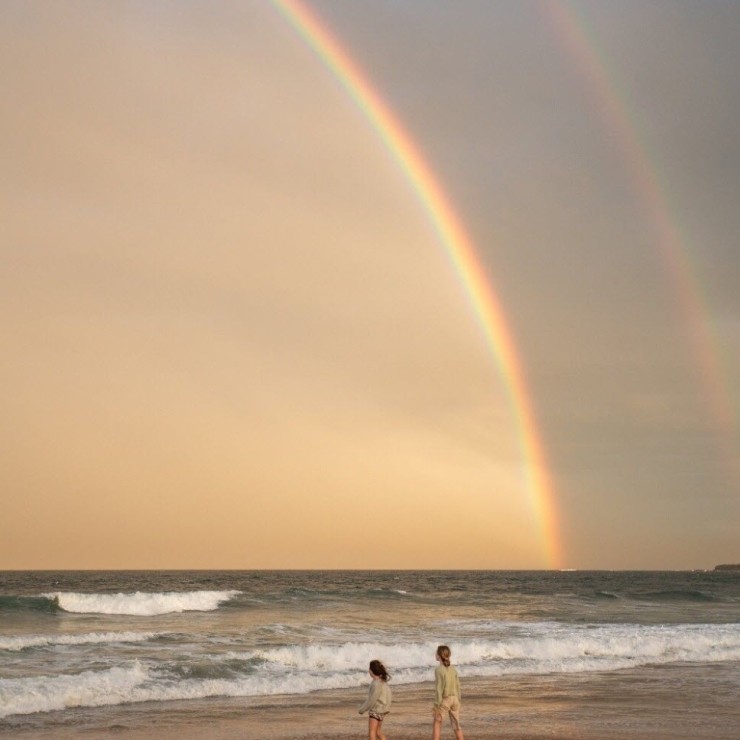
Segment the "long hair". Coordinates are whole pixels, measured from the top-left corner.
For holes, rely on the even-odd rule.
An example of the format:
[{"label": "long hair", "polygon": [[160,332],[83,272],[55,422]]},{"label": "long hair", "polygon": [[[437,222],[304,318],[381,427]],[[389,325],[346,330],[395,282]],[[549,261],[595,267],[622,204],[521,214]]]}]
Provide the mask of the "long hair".
[{"label": "long hair", "polygon": [[446,667],[450,666],[451,651],[449,647],[445,645],[440,645],[437,649],[436,653],[442,662]]},{"label": "long hair", "polygon": [[385,682],[386,682],[390,679],[390,675],[381,661],[377,660],[371,660],[369,666],[369,668],[372,674],[380,678]]}]

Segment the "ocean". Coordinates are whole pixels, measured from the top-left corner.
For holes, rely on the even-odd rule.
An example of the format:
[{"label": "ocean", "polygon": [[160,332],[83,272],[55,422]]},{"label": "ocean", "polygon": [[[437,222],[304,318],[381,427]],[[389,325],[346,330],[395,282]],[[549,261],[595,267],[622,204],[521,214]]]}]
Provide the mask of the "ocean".
[{"label": "ocean", "polygon": [[19,737],[98,736],[128,732],[139,737],[188,736],[188,727],[200,727],[195,737],[364,737],[365,726],[354,710],[366,695],[368,661],[381,658],[391,674],[395,701],[386,732],[427,737],[436,645],[449,644],[463,683],[463,725],[476,737],[740,738],[740,572],[294,571],[0,572],[0,734]]}]

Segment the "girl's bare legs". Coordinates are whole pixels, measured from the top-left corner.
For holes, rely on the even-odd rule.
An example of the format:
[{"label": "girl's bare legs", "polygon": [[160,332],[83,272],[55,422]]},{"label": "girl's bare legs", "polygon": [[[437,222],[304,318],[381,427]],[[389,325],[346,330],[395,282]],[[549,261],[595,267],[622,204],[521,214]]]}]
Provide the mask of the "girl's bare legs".
[{"label": "girl's bare legs", "polygon": [[382,723],[377,720],[373,718],[369,718],[369,740],[388,740],[382,730]]},{"label": "girl's bare legs", "polygon": [[433,729],[432,740],[440,740],[442,721],[441,715],[435,715],[433,721]]},{"label": "girl's bare legs", "polygon": [[[441,732],[442,720],[442,716],[435,716],[433,722],[433,729],[432,740],[440,740]],[[456,740],[464,740],[464,736],[463,732],[461,728],[454,730]]]}]

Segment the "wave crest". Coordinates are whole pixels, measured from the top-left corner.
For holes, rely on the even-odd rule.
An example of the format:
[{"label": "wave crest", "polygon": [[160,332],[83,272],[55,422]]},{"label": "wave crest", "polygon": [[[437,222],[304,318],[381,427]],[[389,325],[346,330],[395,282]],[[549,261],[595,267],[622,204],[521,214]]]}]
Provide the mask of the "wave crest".
[{"label": "wave crest", "polygon": [[[433,674],[433,657],[437,642],[432,640],[404,642],[346,642],[275,647],[207,655],[202,653],[164,662],[134,660],[113,668],[66,675],[0,679],[0,716],[52,711],[72,707],[227,696],[298,695],[320,690],[365,686],[365,667],[370,659],[379,658],[389,667],[395,685],[429,681]],[[531,623],[500,639],[481,638],[455,641],[454,661],[464,678],[510,675],[531,675],[609,671],[649,664],[656,665],[683,662],[719,662],[740,660],[740,625],[674,625],[648,627],[632,625],[578,626],[549,623]],[[149,633],[110,633],[120,640],[122,635],[143,636]]]},{"label": "wave crest", "polygon": [[75,645],[110,644],[144,642],[168,633],[138,632],[92,632],[94,633],[51,635],[0,636],[0,650],[17,652],[28,649],[50,647],[61,645]]},{"label": "wave crest", "polygon": [[146,592],[103,594],[89,594],[70,592],[55,592],[42,595],[57,604],[60,609],[68,613],[149,616],[190,611],[212,611],[218,609],[220,605],[241,593],[240,591],[207,591],[150,593]]}]

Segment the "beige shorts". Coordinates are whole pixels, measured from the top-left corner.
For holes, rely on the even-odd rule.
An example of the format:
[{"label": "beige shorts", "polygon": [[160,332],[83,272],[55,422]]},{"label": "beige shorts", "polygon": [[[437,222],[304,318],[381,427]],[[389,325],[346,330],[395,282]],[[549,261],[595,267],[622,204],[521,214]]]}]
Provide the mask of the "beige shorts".
[{"label": "beige shorts", "polygon": [[454,730],[460,729],[460,702],[457,696],[443,697],[441,704],[433,708],[433,715],[435,719],[442,720],[446,714],[449,716],[450,722]]}]

